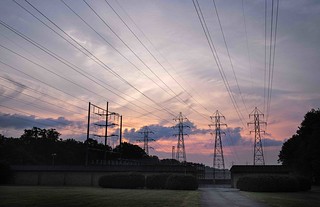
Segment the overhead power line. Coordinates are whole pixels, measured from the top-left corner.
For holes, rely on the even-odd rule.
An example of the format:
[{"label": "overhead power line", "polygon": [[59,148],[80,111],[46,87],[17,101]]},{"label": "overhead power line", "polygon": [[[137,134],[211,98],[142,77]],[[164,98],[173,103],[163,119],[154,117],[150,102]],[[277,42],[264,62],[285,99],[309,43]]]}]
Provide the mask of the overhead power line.
[{"label": "overhead power line", "polygon": [[204,17],[202,13],[201,8],[197,0],[193,0],[193,4],[199,19],[201,25],[203,30],[209,46],[214,59],[217,66],[222,79],[225,87],[229,96],[233,106],[243,126],[246,127],[246,126],[243,120],[244,119],[242,114],[240,110],[239,109],[236,99],[234,97],[232,92],[228,81],[223,69],[222,65],[220,61],[219,56],[216,50],[209,31]]},{"label": "overhead power line", "polygon": [[[170,77],[182,89],[190,98],[194,99],[192,95],[177,81],[160,61],[155,56],[141,40],[137,35],[124,20],[119,14],[112,6],[107,0],[105,0],[105,1],[112,10],[118,17],[121,21],[126,27],[133,35],[143,47],[161,67]],[[156,75],[156,76],[175,96],[175,97],[179,98],[180,103],[181,101],[189,107],[187,108],[189,108],[205,118],[206,118],[206,116],[196,110],[191,106],[189,106],[187,102],[179,97],[177,93],[173,91],[171,87],[170,87],[157,75],[152,71],[152,73]],[[148,67],[148,69],[149,69],[151,70],[152,69]]]},{"label": "overhead power line", "polygon": [[247,112],[248,112],[246,104],[241,90],[239,84],[238,79],[235,72],[234,67],[231,56],[229,51],[228,46],[225,35],[223,29],[221,21],[219,15],[218,10],[216,5],[215,0],[212,0],[212,2],[213,2],[216,14],[219,24],[220,30],[222,34],[224,42],[228,56],[231,67],[236,83],[239,93],[240,96],[243,104]]}]

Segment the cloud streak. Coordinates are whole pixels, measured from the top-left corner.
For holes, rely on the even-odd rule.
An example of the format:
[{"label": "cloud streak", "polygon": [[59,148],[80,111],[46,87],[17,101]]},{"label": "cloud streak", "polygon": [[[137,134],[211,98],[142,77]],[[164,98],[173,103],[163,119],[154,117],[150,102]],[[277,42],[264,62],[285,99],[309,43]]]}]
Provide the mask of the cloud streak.
[{"label": "cloud streak", "polygon": [[79,128],[84,126],[82,122],[69,120],[64,117],[52,118],[38,118],[35,116],[28,116],[19,114],[15,114],[1,113],[0,111],[0,127],[2,128],[23,129],[29,128],[35,126],[44,127],[63,128],[67,127],[72,126]]}]

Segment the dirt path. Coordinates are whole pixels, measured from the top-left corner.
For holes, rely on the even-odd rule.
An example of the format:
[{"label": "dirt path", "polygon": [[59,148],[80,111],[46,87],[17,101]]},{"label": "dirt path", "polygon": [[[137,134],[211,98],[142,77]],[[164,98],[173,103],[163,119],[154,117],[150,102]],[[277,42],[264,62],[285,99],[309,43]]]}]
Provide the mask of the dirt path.
[{"label": "dirt path", "polygon": [[232,207],[268,207],[268,206],[262,203],[258,203],[240,194],[239,190],[227,187],[220,186],[218,187],[212,187],[200,188],[201,194],[201,206],[206,207],[227,207],[225,206]]}]

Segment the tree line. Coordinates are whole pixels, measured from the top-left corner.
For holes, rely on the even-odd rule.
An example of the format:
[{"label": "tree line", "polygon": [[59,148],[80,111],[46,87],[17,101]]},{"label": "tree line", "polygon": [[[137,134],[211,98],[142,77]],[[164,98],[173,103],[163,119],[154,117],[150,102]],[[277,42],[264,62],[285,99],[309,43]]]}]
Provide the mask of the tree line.
[{"label": "tree line", "polygon": [[110,146],[106,146],[93,139],[89,139],[84,142],[78,141],[74,139],[68,139],[64,140],[60,138],[60,133],[54,129],[42,129],[34,126],[32,129],[25,129],[23,134],[18,138],[7,138],[0,134],[0,161],[4,161],[12,165],[49,165],[53,164],[62,165],[83,165],[85,162],[87,150],[89,150],[89,161],[106,159],[111,160],[122,158],[123,159],[154,159],[154,157],[147,155],[144,150],[139,147],[139,146],[128,143],[122,143],[121,148],[119,144],[113,150]]}]

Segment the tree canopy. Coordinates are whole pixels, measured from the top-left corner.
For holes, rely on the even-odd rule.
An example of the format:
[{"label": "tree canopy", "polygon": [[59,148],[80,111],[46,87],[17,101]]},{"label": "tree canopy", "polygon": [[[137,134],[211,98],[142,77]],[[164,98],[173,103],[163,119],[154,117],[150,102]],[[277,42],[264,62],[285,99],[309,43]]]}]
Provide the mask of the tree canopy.
[{"label": "tree canopy", "polygon": [[279,155],[279,160],[285,165],[289,166],[293,168],[298,172],[307,175],[312,176],[318,184],[320,181],[320,109],[313,109],[305,115],[303,120],[300,126],[295,134],[283,144],[282,148]]},{"label": "tree canopy", "polygon": [[139,146],[128,143],[123,143],[121,147],[118,145],[115,149],[100,143],[94,139],[89,139],[84,142],[77,141],[73,139],[69,139],[63,140],[59,138],[61,134],[54,129],[42,129],[34,126],[32,129],[25,129],[20,138],[7,138],[0,134],[0,161],[4,161],[14,165],[34,164],[35,165],[48,165],[52,164],[54,159],[56,165],[81,165],[85,163],[87,148],[89,149],[89,162],[98,160],[101,161],[105,159],[110,160],[122,158],[123,159],[148,159],[153,160],[154,158],[147,155]]}]

